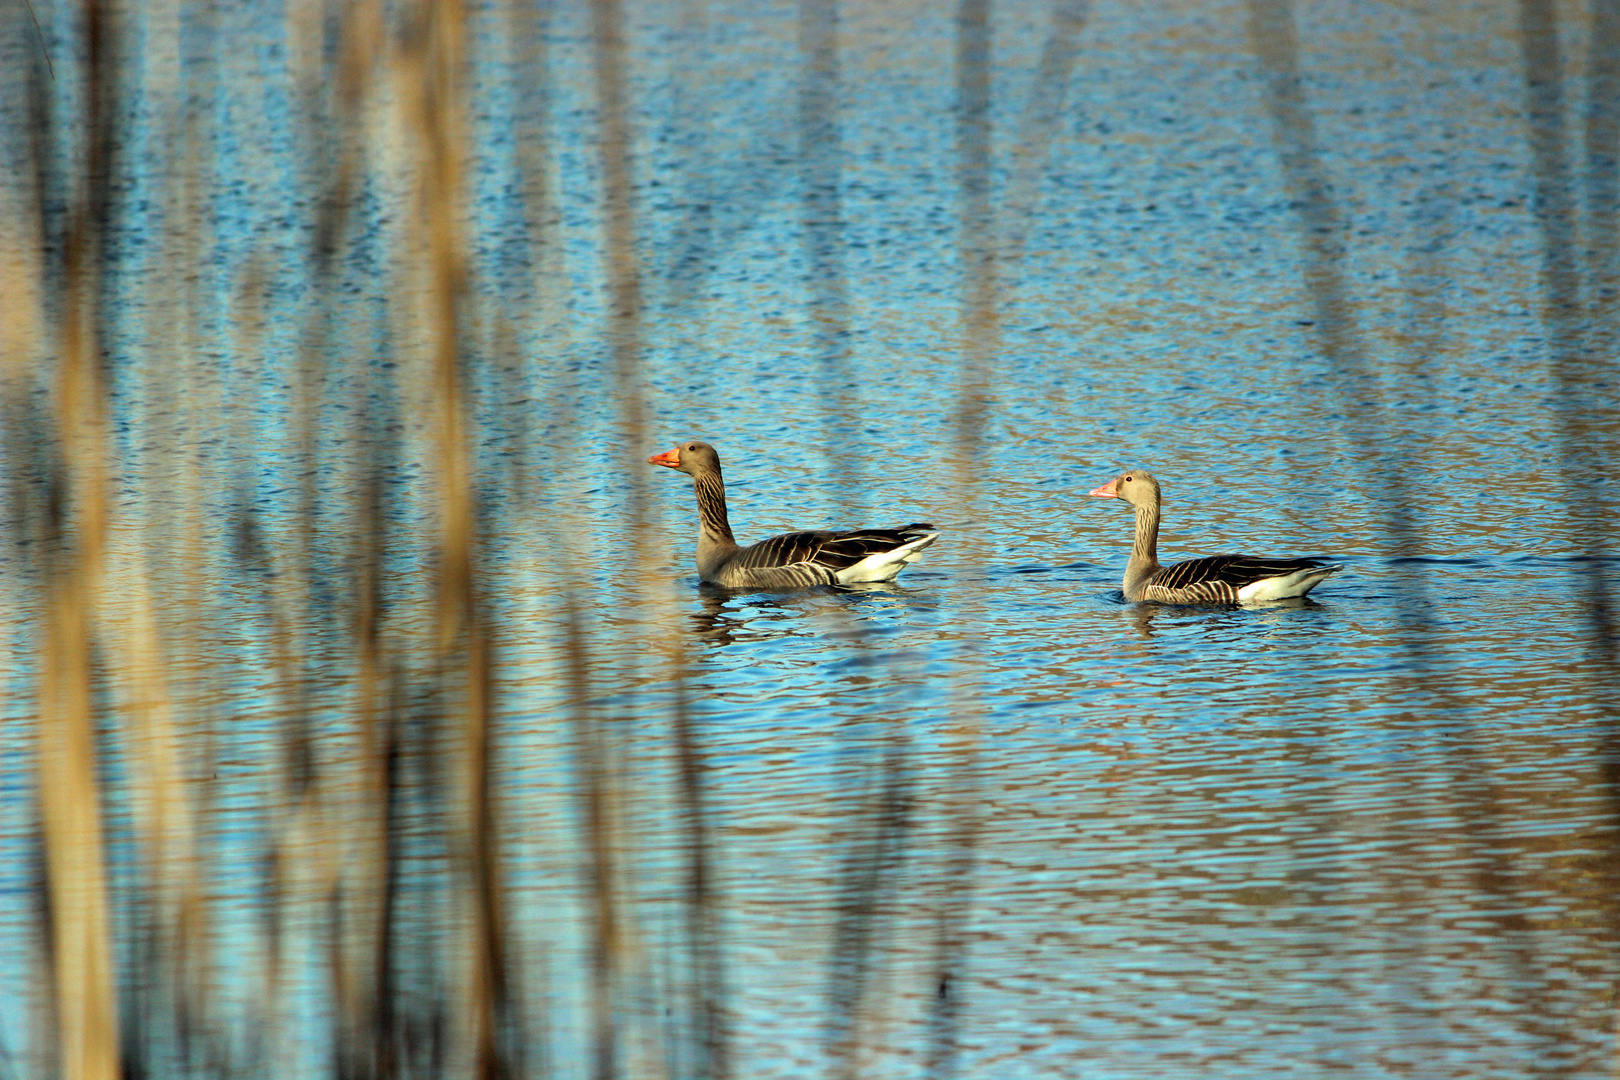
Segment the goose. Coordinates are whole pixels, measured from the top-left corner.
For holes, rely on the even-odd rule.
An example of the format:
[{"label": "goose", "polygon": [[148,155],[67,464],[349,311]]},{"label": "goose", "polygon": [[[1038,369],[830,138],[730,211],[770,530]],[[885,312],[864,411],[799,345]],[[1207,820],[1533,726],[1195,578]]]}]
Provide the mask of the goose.
[{"label": "goose", "polygon": [[1088,493],[1093,497],[1121,499],[1135,508],[1135,541],[1121,586],[1126,600],[1181,604],[1241,604],[1301,597],[1343,566],[1311,558],[1276,559],[1242,555],[1217,555],[1161,566],[1156,560],[1161,498],[1159,482],[1145,470],[1132,469]]},{"label": "goose", "polygon": [[729,525],[719,456],[713,445],[691,440],[647,459],[648,464],[668,467],[692,475],[700,522],[696,564],[702,581],[730,588],[773,589],[891,580],[940,535],[932,525],[920,523],[893,529],[867,529],[843,532],[805,531],[774,536],[747,547],[738,546]]}]

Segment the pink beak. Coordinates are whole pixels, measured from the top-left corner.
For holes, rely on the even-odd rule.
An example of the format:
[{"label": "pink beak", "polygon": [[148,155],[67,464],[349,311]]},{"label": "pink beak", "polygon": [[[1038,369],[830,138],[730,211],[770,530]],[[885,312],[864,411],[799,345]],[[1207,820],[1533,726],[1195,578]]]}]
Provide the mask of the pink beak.
[{"label": "pink beak", "polygon": [[680,464],[679,450],[678,446],[664,453],[651,456],[646,460],[648,464],[664,466],[674,468],[678,468]]},{"label": "pink beak", "polygon": [[1110,481],[1106,484],[1090,491],[1089,495],[1093,497],[1104,497],[1113,498],[1118,497],[1118,493],[1116,489],[1117,479]]}]

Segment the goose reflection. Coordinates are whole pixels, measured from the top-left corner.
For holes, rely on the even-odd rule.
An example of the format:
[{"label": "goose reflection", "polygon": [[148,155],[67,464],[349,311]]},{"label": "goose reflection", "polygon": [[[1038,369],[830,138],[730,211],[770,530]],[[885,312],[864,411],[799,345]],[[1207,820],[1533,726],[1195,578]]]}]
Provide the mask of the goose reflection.
[{"label": "goose reflection", "polygon": [[924,598],[926,591],[888,583],[867,583],[820,587],[778,595],[730,589],[705,583],[697,586],[701,610],[687,612],[687,630],[703,643],[716,647],[809,634],[825,634],[826,628],[814,625],[818,615],[837,610],[860,621],[885,608],[902,607],[911,611],[931,608]]},{"label": "goose reflection", "polygon": [[746,628],[749,620],[735,614],[741,605],[732,605],[738,596],[731,590],[704,584],[699,586],[701,610],[687,614],[687,626],[690,632],[703,643],[717,647],[730,646]]},{"label": "goose reflection", "polygon": [[1257,619],[1263,622],[1274,622],[1286,611],[1324,609],[1325,605],[1308,597],[1295,597],[1263,604],[1206,606],[1172,605],[1144,602],[1127,605],[1129,621],[1134,632],[1143,639],[1152,639],[1166,629],[1195,623],[1207,627],[1230,625],[1235,622]]}]

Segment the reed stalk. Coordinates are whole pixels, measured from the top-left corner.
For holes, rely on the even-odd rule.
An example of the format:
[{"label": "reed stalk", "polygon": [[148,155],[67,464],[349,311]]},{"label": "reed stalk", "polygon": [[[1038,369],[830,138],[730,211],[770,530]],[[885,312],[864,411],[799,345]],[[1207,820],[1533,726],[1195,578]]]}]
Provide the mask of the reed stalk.
[{"label": "reed stalk", "polygon": [[[992,6],[989,0],[960,0],[956,15],[955,77],[957,101],[955,144],[958,197],[962,343],[959,352],[958,396],[950,458],[960,519],[977,530],[981,513],[979,448],[992,402],[994,364],[999,344],[997,223],[991,200],[992,136],[991,100]],[[949,778],[944,801],[944,881],[936,910],[934,947],[936,979],[926,1063],[929,1077],[951,1076],[958,1068],[958,1040],[966,990],[967,933],[973,907],[982,811],[980,760],[984,705],[976,686],[979,662],[969,635],[958,641],[965,654],[951,688],[952,721],[944,748]],[[958,600],[965,623],[975,625],[978,589],[970,587]],[[983,565],[981,539],[967,538],[970,565]]]},{"label": "reed stalk", "polygon": [[[43,566],[44,594],[37,666],[36,784],[45,861],[58,1064],[62,1075],[76,1080],[112,1080],[119,1072],[118,1023],[114,1008],[114,975],[93,694],[93,648],[101,609],[107,540],[107,402],[99,368],[101,240],[110,202],[112,104],[117,95],[117,28],[108,9],[94,2],[86,7],[83,128],[87,145],[63,239],[60,316],[56,326],[55,415],[59,461],[57,502],[45,512],[48,549]],[[22,356],[35,352],[24,339]],[[24,280],[44,277],[24,270]]]},{"label": "reed stalk", "polygon": [[[217,229],[227,119],[242,103],[232,36],[253,17],[208,0],[142,8],[92,1],[13,13],[5,58],[31,57],[2,102],[16,169],[0,181],[0,433],[9,541],[3,592],[21,633],[0,644],[27,684],[40,860],[41,984],[27,993],[50,1028],[32,1041],[32,1072],[78,1078],[290,1075],[313,1067],[347,1080],[420,1076],[728,1077],[743,1074],[728,921],[726,842],[706,699],[726,692],[693,645],[650,509],[645,453],[668,444],[650,396],[661,346],[701,354],[712,268],[794,190],[812,385],[828,455],[864,420],[850,236],[849,92],[869,54],[849,48],[838,0],[798,0],[798,82],[730,145],[695,139],[668,249],[646,259],[666,159],[639,135],[637,8],[599,0],[578,11],[506,0],[487,14],[458,0],[292,0],[285,7],[285,93],[296,149],[236,146],[239,169],[282,164],[293,178],[257,206],[285,219],[270,242]],[[839,718],[859,761],[838,866],[823,1044],[834,1076],[876,1074],[887,1035],[918,1015],[928,1076],[964,1073],[981,850],[986,845],[984,647],[961,635],[929,789],[911,718],[872,710],[864,676],[848,676]],[[1593,392],[1617,336],[1620,19],[1612,2],[1593,6],[1584,160],[1568,141],[1570,61],[1556,4],[1523,0],[1517,6],[1540,289],[1589,663],[1573,680],[1600,726],[1599,770],[1620,821],[1612,560],[1615,406]],[[1018,127],[998,144],[992,98],[996,4],[962,0],[955,6],[956,370],[947,439],[955,564],[985,566],[983,443],[993,435],[1003,331],[1053,148],[1071,131],[1087,0],[1057,0]],[[1375,366],[1352,298],[1346,201],[1334,196],[1287,0],[1250,0],[1248,30],[1326,364],[1342,396]],[[1476,835],[1479,891],[1508,901],[1492,912],[1526,1030],[1548,1061],[1558,1053],[1514,846],[1483,740],[1466,730],[1449,743],[1455,796]],[[589,102],[606,323],[599,335],[572,283],[568,129]],[[1386,493],[1382,535],[1391,555],[1418,555],[1426,543],[1377,406],[1348,414],[1342,437]],[[1400,629],[1415,665],[1406,689],[1440,714],[1468,714],[1417,575]],[[520,194],[499,208],[517,254],[489,289],[472,220],[486,209],[480,129],[510,122],[511,150],[495,168]],[[685,0],[675,134],[709,125],[703,50],[731,30],[699,0]],[[595,401],[612,408],[614,508],[601,519],[581,509],[589,465],[569,460]],[[541,716],[504,699],[503,655],[520,638],[562,669]],[[925,1004],[893,990],[909,894],[929,912]],[[573,747],[569,773],[541,794],[508,784],[526,736]],[[510,901],[524,844],[555,844],[554,908]],[[884,657],[851,604],[829,619],[902,689],[923,675]],[[949,596],[954,621],[978,624],[985,576],[969,570]],[[154,180],[129,163],[129,115],[165,156]],[[585,1062],[552,1053],[574,1035],[564,1001],[584,997]],[[1411,308],[1437,348],[1444,306],[1414,285]],[[135,271],[145,338],[118,322]],[[846,507],[864,499],[858,460],[836,482]],[[683,308],[676,328],[648,318],[649,295]],[[553,86],[575,57],[590,62],[585,86]],[[577,973],[524,942],[564,956],[577,939],[587,959]],[[635,723],[656,694],[659,728],[638,743]],[[1442,256],[1427,252],[1414,276],[1444,281]],[[704,597],[708,628],[719,630],[730,602]],[[1613,895],[1620,859],[1593,858]],[[598,525],[629,551],[604,556]],[[542,966],[554,992],[525,994]]]}]

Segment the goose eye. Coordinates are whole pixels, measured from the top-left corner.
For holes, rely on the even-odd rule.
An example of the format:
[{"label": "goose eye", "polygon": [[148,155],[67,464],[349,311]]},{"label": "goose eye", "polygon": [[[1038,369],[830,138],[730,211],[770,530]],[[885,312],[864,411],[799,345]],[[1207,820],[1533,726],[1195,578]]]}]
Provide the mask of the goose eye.
[{"label": "goose eye", "polygon": [[1124,482],[1131,482],[1133,478],[1131,476],[1127,476],[1124,478]]}]

